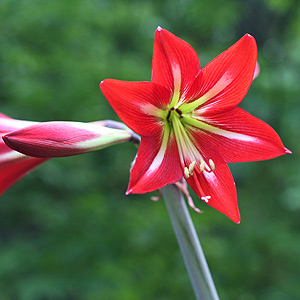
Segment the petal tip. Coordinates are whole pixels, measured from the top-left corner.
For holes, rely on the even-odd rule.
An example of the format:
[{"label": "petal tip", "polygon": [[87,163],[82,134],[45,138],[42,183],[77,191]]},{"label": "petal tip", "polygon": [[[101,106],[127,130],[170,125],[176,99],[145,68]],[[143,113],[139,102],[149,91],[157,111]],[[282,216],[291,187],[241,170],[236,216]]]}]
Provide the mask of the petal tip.
[{"label": "petal tip", "polygon": [[[291,151],[285,147],[284,149],[286,154],[292,154],[292,151]],[[3,136],[3,138],[4,138],[4,137]]]},{"label": "petal tip", "polygon": [[157,29],[157,31],[162,31],[162,27],[160,26],[158,26]]},{"label": "petal tip", "polygon": [[245,41],[247,41],[253,44],[254,45],[256,45],[256,41],[255,39],[251,34],[247,33],[241,38]]},{"label": "petal tip", "polygon": [[236,211],[231,213],[230,215],[226,214],[228,218],[229,217],[234,223],[239,224],[240,224],[241,219],[240,217],[240,213],[238,208],[236,208]]},{"label": "petal tip", "polygon": [[240,218],[240,214],[237,214],[239,215],[233,218],[230,218],[234,223],[239,224],[240,224],[241,219]]},{"label": "petal tip", "polygon": [[103,80],[102,80],[99,85],[101,91],[103,92],[103,90],[107,88],[107,79]]},{"label": "petal tip", "polygon": [[132,189],[128,189],[125,193],[125,195],[128,195],[132,193]]}]

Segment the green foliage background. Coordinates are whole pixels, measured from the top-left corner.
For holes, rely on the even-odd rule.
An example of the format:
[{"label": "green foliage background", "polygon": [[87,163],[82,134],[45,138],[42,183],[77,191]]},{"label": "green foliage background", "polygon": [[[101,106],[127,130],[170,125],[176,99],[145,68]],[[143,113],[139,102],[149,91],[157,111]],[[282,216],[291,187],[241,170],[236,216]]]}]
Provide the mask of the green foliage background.
[{"label": "green foliage background", "polygon": [[[197,50],[202,67],[247,32],[255,36],[258,44],[261,73],[240,106],[273,126],[294,154],[265,162],[235,164],[230,166],[237,184],[242,221],[238,226],[224,216],[199,201],[197,205],[206,212],[201,215],[191,212],[221,299],[226,300],[289,300],[300,299],[300,220],[299,216],[300,204],[299,139],[300,125],[299,109],[300,79],[300,2],[296,0],[248,0],[244,1],[188,0],[171,1],[124,0],[0,0],[0,94],[1,112],[14,118],[37,121],[62,120],[91,121],[105,119],[118,119],[99,90],[98,83],[107,77],[128,80],[150,80],[154,31],[159,24],[190,43]],[[130,164],[137,151],[132,144],[123,144],[97,152],[71,158],[53,159],[25,178],[3,195],[0,200],[0,300],[35,300],[162,299],[194,299],[193,293],[163,201],[150,202],[150,194],[125,196]]]}]

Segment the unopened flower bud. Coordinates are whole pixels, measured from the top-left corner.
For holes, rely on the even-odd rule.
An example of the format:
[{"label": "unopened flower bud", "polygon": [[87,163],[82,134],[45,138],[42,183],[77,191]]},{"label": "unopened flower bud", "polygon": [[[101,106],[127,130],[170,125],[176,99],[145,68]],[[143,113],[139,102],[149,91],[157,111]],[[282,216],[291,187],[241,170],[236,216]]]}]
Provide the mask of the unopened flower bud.
[{"label": "unopened flower bud", "polygon": [[130,131],[114,129],[102,126],[96,123],[66,122],[61,121],[59,122],[47,122],[35,124],[6,134],[3,139],[8,147],[29,156],[50,158],[51,157],[62,157],[76,155],[101,149],[111,145],[131,140],[131,135]]}]

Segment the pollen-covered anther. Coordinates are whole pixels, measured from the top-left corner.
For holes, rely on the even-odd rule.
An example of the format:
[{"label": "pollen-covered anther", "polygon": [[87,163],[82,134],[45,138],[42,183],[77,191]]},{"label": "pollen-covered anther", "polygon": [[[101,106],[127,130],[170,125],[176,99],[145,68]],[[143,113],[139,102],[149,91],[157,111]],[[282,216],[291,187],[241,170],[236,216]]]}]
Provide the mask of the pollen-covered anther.
[{"label": "pollen-covered anther", "polygon": [[200,164],[200,170],[202,173],[205,169],[205,162],[202,160]]},{"label": "pollen-covered anther", "polygon": [[[209,173],[210,173],[215,170],[215,165],[212,159],[209,159],[208,164],[209,162],[209,166],[207,164],[205,167],[205,163],[203,160],[203,166],[204,164],[203,170],[204,170]],[[210,166],[210,168],[208,167]]]},{"label": "pollen-covered anther", "polygon": [[185,177],[188,178],[190,177],[190,173],[188,168],[186,167],[185,166],[184,171]]},{"label": "pollen-covered anther", "polygon": [[212,170],[215,170],[215,165],[212,159],[209,159],[209,163],[211,167]]},{"label": "pollen-covered anther", "polygon": [[208,203],[211,198],[211,196],[205,196],[201,197],[201,199],[202,200],[207,203]]},{"label": "pollen-covered anther", "polygon": [[190,175],[193,176],[193,171],[195,167],[196,163],[196,161],[193,161],[189,166],[188,170]]}]

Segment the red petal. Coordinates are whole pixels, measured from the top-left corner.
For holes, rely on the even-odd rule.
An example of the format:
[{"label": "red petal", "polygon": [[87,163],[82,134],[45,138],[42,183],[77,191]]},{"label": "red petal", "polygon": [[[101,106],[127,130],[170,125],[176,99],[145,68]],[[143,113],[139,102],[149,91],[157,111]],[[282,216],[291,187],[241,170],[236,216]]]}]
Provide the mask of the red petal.
[{"label": "red petal", "polygon": [[216,127],[227,131],[227,133],[221,131],[217,134],[207,130],[206,134],[200,133],[199,131],[195,132],[198,141],[205,139],[210,143],[210,147],[216,150],[223,158],[227,163],[253,161],[271,159],[291,152],[285,148],[279,136],[269,125],[240,108],[237,107],[225,113],[223,113],[211,116],[205,118],[205,122]]},{"label": "red petal", "polygon": [[130,82],[108,79],[107,79],[100,83],[100,88],[112,107],[124,123],[135,132],[142,135],[150,135],[161,130],[162,124],[162,120],[157,116],[167,105],[170,101],[171,95],[170,91],[163,87],[154,83],[148,82]]},{"label": "red petal", "polygon": [[12,150],[5,145],[3,141],[0,141],[0,195],[2,194],[9,188],[23,177],[28,173],[47,160],[48,159],[42,159],[25,156],[19,153]]},{"label": "red petal", "polygon": [[186,179],[188,183],[198,196],[209,205],[230,218],[233,222],[238,223],[240,222],[240,216],[237,202],[237,198],[235,184],[229,169],[225,162],[211,149],[207,148],[207,144],[205,142],[200,144],[206,152],[201,151],[207,164],[210,158],[212,159],[215,165],[215,170],[210,172],[205,171],[201,172],[198,167],[193,171],[194,175]]},{"label": "red petal", "polygon": [[158,189],[168,184],[176,183],[183,175],[180,163],[176,141],[174,137],[169,137],[166,149],[161,148],[161,141],[162,139],[160,135],[149,137],[142,136],[140,146],[131,171],[129,186],[126,194],[135,193],[147,193]]},{"label": "red petal", "polygon": [[200,69],[199,59],[196,53],[190,45],[166,30],[158,27],[155,33],[155,37],[153,53],[152,68],[152,82],[157,83],[167,88],[172,91],[174,91],[174,79],[173,72],[174,68],[179,70],[181,81],[180,88],[181,94],[193,81]]},{"label": "red petal", "polygon": [[[192,100],[203,97],[203,104],[200,106],[199,111],[211,114],[221,112],[227,109],[232,108],[239,104],[246,94],[252,82],[256,65],[257,52],[255,39],[247,33],[241,39],[228,49],[222,53],[202,69],[201,76],[198,76],[194,82],[189,93],[192,95]],[[199,91],[197,95],[194,94],[197,89]]]}]

